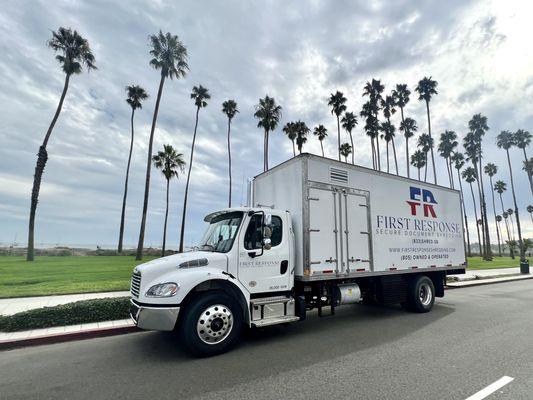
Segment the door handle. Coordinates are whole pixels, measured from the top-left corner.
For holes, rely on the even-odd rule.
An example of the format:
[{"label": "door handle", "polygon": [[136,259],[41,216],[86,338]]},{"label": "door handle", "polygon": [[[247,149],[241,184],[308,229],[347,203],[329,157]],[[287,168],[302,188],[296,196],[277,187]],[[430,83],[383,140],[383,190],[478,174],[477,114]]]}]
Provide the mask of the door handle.
[{"label": "door handle", "polygon": [[288,266],[288,260],[282,260],[280,264],[280,274],[283,275],[287,272]]}]

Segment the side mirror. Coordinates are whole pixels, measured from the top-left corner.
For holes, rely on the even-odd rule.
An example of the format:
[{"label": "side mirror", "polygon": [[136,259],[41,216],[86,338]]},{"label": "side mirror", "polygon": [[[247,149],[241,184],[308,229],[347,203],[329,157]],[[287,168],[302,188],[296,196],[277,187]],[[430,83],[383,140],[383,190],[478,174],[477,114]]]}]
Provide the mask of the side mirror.
[{"label": "side mirror", "polygon": [[266,214],[264,215],[263,226],[263,238],[269,239],[272,235],[272,215],[270,214]]},{"label": "side mirror", "polygon": [[265,238],[264,240],[263,238],[263,249],[268,250],[270,250],[272,248],[271,241],[269,238]]}]

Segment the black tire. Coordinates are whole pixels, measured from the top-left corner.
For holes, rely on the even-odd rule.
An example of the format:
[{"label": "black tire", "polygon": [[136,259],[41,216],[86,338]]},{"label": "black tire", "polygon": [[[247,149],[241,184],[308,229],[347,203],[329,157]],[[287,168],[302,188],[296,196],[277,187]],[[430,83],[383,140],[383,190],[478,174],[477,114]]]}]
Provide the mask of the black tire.
[{"label": "black tire", "polygon": [[406,303],[402,303],[402,307],[417,313],[425,313],[430,311],[434,305],[435,297],[435,289],[431,279],[424,275],[416,276],[410,281],[408,286],[407,301]]},{"label": "black tire", "polygon": [[[180,321],[180,325],[179,329],[181,338],[187,349],[191,353],[196,356],[203,357],[224,353],[230,349],[237,343],[242,333],[243,321],[243,312],[240,305],[229,296],[221,292],[207,292],[204,294],[200,294],[189,303],[183,311],[184,314]],[[204,331],[201,327],[204,323],[206,327]]]}]

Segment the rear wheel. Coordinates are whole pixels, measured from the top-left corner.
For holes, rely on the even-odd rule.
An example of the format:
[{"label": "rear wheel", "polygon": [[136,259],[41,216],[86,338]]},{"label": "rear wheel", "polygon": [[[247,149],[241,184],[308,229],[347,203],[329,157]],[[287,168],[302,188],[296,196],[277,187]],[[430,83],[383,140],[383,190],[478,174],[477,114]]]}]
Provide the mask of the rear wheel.
[{"label": "rear wheel", "polygon": [[422,313],[429,312],[433,307],[435,299],[435,289],[432,280],[426,276],[422,275],[416,277],[409,282],[407,298],[407,303],[402,304],[405,308],[418,313]]},{"label": "rear wheel", "polygon": [[230,297],[223,293],[212,292],[195,298],[187,307],[180,327],[182,339],[190,352],[198,356],[209,356],[222,353],[228,351],[238,340],[242,330],[243,322],[242,311],[240,305]]}]

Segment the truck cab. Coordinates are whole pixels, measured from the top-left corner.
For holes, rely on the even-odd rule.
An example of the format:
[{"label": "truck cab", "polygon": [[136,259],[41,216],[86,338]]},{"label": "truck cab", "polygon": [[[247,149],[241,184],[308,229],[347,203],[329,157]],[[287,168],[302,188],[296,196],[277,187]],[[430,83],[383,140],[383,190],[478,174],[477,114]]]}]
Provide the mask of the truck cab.
[{"label": "truck cab", "polygon": [[191,251],[160,258],[135,267],[131,283],[131,316],[140,329],[170,331],[177,328],[183,339],[194,352],[201,354],[211,354],[223,351],[236,340],[243,325],[261,326],[297,320],[294,314],[294,299],[289,295],[294,285],[294,235],[289,211],[261,208],[232,208],[211,213],[204,218],[208,225],[200,244]]}]

